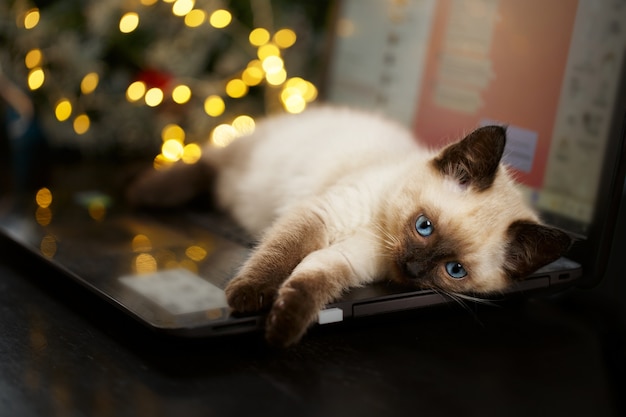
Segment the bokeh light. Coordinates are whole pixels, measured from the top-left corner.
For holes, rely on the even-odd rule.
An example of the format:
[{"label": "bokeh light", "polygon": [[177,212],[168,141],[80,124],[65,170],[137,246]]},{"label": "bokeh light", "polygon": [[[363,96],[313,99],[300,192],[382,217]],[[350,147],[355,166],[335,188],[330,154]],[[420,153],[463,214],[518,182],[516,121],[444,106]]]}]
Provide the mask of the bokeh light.
[{"label": "bokeh light", "polygon": [[207,97],[204,103],[204,109],[207,114],[212,117],[217,117],[223,114],[225,109],[225,104],[223,100],[220,96],[214,95],[210,95],[212,96]]},{"label": "bokeh light", "polygon": [[230,24],[232,20],[232,14],[226,10],[222,9],[218,9],[212,13],[209,19],[210,25],[214,27],[219,29],[224,28]]},{"label": "bokeh light", "polygon": [[134,31],[138,27],[139,23],[139,15],[134,12],[128,12],[123,15],[120,20],[119,24],[119,28],[120,32],[125,33],[129,33]]}]

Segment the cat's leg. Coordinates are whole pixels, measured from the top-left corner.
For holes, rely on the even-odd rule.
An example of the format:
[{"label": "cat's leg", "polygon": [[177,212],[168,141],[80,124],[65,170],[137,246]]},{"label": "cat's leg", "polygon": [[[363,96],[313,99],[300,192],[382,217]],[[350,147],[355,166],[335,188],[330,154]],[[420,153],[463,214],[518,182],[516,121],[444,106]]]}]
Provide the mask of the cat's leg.
[{"label": "cat's leg", "polygon": [[170,168],[162,171],[152,169],[141,174],[130,184],[126,191],[127,201],[133,206],[166,208],[175,207],[186,203],[201,193],[209,193],[215,176],[212,167],[205,163],[201,162],[190,164],[179,162]]},{"label": "cat's leg", "polygon": [[228,303],[235,311],[243,313],[257,312],[268,308],[274,303],[279,286],[287,279],[294,269],[307,255],[328,245],[328,233],[324,220],[308,208],[294,209],[278,220],[266,233],[258,246],[236,276],[225,289]]},{"label": "cat's leg", "polygon": [[315,322],[321,309],[338,298],[348,289],[371,282],[382,273],[381,263],[376,246],[365,236],[356,236],[342,242],[314,252],[307,256],[294,270],[278,291],[278,295],[267,318],[266,327],[266,338],[270,344],[281,347],[285,347],[298,342],[310,325]]}]

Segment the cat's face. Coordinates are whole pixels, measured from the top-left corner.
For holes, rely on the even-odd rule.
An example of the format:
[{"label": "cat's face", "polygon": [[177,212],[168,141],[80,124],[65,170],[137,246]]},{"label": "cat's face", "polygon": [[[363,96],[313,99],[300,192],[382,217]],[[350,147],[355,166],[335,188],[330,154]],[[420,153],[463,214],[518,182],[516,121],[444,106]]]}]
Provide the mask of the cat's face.
[{"label": "cat's face", "polygon": [[410,283],[422,288],[435,288],[454,293],[488,293],[502,290],[515,279],[519,279],[560,256],[570,246],[570,239],[564,232],[539,224],[534,212],[527,207],[504,167],[500,163],[505,141],[505,130],[496,126],[478,129],[463,140],[444,149],[428,163],[428,167],[399,185],[388,202],[381,220],[381,230],[385,230],[383,240],[392,278],[403,283]]}]

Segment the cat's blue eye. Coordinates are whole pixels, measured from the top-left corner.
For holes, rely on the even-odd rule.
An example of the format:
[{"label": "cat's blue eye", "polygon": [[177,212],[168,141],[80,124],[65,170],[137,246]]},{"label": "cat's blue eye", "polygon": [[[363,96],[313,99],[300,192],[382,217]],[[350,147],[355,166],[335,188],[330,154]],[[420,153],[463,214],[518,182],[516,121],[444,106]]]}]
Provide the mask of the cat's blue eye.
[{"label": "cat's blue eye", "polygon": [[415,226],[417,233],[423,237],[427,237],[431,235],[434,231],[434,227],[431,221],[424,215],[420,215],[417,219]]},{"label": "cat's blue eye", "polygon": [[448,262],[445,266],[447,272],[449,276],[455,279],[461,279],[467,276],[467,272],[463,266],[458,262]]}]

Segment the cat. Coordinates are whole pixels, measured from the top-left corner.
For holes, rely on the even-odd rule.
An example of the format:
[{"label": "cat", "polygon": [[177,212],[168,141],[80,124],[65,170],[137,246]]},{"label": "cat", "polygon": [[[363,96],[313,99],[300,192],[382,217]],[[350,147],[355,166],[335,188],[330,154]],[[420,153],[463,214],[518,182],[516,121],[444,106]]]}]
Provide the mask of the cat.
[{"label": "cat", "polygon": [[211,187],[215,203],[260,241],[225,291],[229,305],[238,313],[268,311],[265,329],[266,340],[276,346],[288,346],[298,342],[324,306],[349,289],[381,279],[452,294],[494,294],[565,253],[572,241],[566,232],[541,224],[537,214],[526,204],[511,175],[501,162],[506,140],[506,128],[497,126],[480,127],[459,141],[435,151],[422,146],[405,127],[378,115],[353,109],[321,106],[296,115],[273,116],[259,122],[254,132],[223,148],[207,146],[199,163],[191,165],[179,164],[168,170],[147,172],[131,185],[128,199],[136,206],[176,207]]}]

